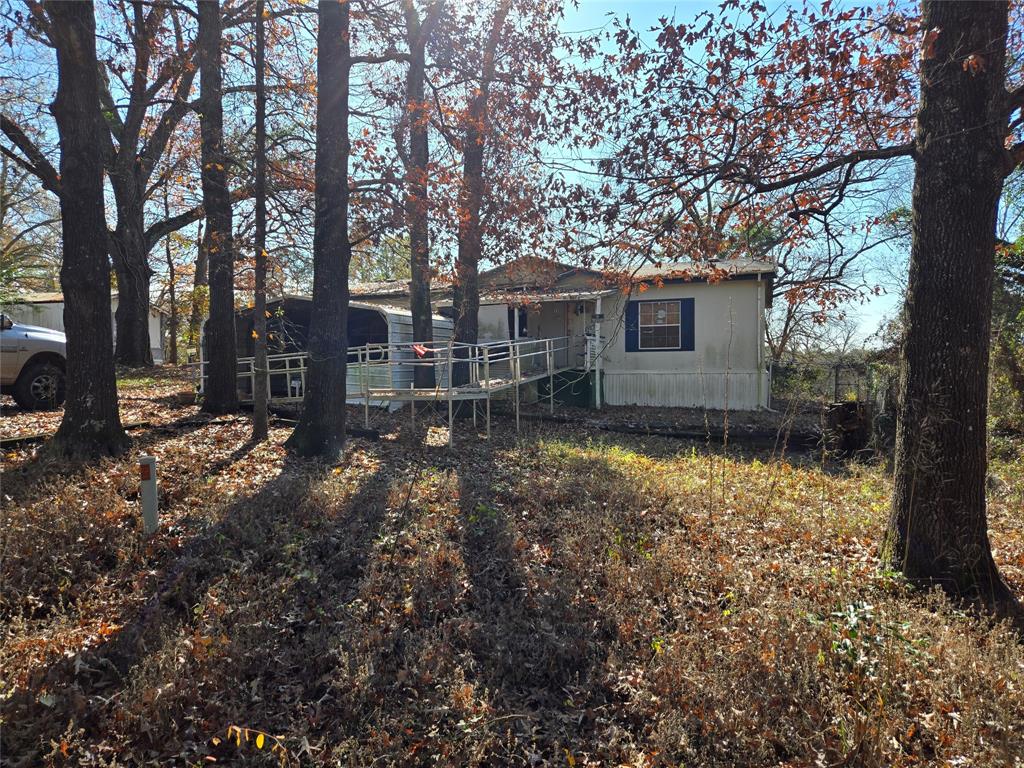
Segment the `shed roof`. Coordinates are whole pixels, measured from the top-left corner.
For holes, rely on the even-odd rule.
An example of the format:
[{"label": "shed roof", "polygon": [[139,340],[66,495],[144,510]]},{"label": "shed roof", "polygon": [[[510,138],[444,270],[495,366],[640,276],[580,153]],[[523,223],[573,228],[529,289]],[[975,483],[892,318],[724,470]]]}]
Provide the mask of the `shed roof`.
[{"label": "shed roof", "polygon": [[390,280],[386,281],[371,281],[349,282],[349,291],[351,296],[401,296],[408,295],[410,291],[409,286],[409,281],[405,280]]}]

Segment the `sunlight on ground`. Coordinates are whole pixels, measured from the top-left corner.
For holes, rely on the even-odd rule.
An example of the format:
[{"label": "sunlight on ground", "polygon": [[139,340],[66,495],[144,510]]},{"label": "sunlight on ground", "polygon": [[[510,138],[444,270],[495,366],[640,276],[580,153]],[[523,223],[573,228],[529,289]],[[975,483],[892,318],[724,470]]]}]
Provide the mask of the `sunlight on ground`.
[{"label": "sunlight on ground", "polygon": [[[596,433],[574,426],[530,424],[518,438],[511,420],[499,420],[490,443],[461,427],[451,452],[443,422],[425,415],[416,436],[402,417],[374,414],[382,441],[355,440],[338,466],[296,461],[282,450],[289,429],[278,425],[264,445],[248,444],[248,418],[206,424],[173,400],[150,410],[152,425],[136,430],[132,457],[80,468],[36,466],[27,447],[9,461],[4,480],[3,646],[4,750],[35,764],[84,761],[196,763],[256,755],[258,733],[295,763],[347,763],[723,765],[812,764],[904,765],[966,761],[974,765],[1006,765],[1024,750],[1024,655],[1012,639],[955,611],[939,597],[913,594],[876,559],[887,508],[888,481],[881,467],[719,449],[664,439]],[[992,498],[993,540],[1002,567],[1018,591],[1024,590],[1019,480],[1013,459],[996,465],[1005,483]],[[144,452],[159,456],[162,531],[148,542],[139,538],[134,456]],[[226,738],[232,726],[250,729],[248,739]]]}]

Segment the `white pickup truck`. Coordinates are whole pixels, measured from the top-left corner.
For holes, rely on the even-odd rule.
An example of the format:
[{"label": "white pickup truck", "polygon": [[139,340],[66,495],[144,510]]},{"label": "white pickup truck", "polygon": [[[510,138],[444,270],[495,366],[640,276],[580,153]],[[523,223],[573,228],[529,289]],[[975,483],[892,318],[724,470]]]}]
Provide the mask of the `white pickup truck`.
[{"label": "white pickup truck", "polygon": [[64,333],[50,329],[13,322],[9,317],[0,314],[0,392],[12,395],[20,407],[27,410],[55,409],[64,402],[65,394],[66,340]]}]

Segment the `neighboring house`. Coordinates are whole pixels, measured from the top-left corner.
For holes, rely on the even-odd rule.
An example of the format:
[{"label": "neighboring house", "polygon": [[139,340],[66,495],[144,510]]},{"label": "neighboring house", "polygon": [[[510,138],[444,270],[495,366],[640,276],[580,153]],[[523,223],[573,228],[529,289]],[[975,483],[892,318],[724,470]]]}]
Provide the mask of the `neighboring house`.
[{"label": "neighboring house", "polygon": [[[17,322],[65,332],[63,295],[57,291],[51,293],[25,293],[14,298],[4,305],[4,312]],[[150,344],[154,363],[163,363],[164,333],[163,315],[157,308],[151,306],[148,325]],[[118,303],[118,293],[111,292],[111,309],[112,327],[116,327],[115,315]]]}]

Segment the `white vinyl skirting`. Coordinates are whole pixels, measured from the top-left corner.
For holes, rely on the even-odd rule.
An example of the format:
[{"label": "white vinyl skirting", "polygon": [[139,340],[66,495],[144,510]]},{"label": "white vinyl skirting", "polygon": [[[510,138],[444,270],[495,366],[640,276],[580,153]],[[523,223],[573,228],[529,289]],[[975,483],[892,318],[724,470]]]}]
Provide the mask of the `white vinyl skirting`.
[{"label": "white vinyl skirting", "polygon": [[766,406],[769,382],[767,372],[739,371],[707,373],[660,371],[604,371],[603,382],[604,400],[610,405],[626,405],[744,410],[754,410]]}]

